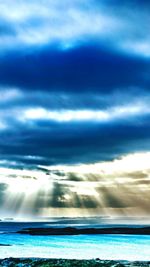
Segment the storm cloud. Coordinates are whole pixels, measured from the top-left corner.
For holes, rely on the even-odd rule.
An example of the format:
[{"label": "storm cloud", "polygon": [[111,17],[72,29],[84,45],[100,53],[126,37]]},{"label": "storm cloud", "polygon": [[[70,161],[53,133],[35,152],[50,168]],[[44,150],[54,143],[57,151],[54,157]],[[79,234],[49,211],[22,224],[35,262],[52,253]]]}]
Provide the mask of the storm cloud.
[{"label": "storm cloud", "polygon": [[[126,187],[122,188],[115,196],[115,191],[105,187],[99,190],[94,188],[91,196],[88,191],[81,192],[77,190],[79,184],[89,182],[98,184],[106,179],[103,173],[96,174],[91,171],[87,175],[75,171],[76,166],[86,165],[88,169],[91,164],[114,162],[122,157],[142,153],[146,155],[150,148],[150,128],[149,124],[150,114],[150,89],[150,49],[149,24],[150,20],[149,11],[150,6],[149,1],[127,1],[121,4],[115,1],[76,0],[72,2],[66,0],[62,2],[45,0],[41,3],[37,1],[14,1],[6,0],[4,4],[0,3],[0,137],[0,176],[1,206],[3,210],[8,206],[8,210],[12,208],[9,204],[15,196],[13,190],[12,181],[18,184],[18,191],[24,190],[22,184],[30,191],[30,196],[26,193],[20,193],[14,202],[13,211],[22,210],[26,213],[42,214],[42,210],[51,208],[58,209],[86,209],[104,212],[103,207],[110,209],[118,208],[124,214],[128,213],[127,209],[135,208],[134,204],[138,199],[133,197],[139,193],[139,185],[143,189],[149,185],[149,172],[141,169],[132,171],[128,170],[119,173],[119,177],[126,180]],[[148,192],[144,199],[137,202],[142,211],[148,212]],[[39,177],[44,177],[49,189],[45,197],[45,185],[42,192],[37,184],[42,182]],[[75,166],[72,170],[66,172],[65,166]],[[31,188],[33,184],[37,186],[35,195]],[[27,210],[27,204],[30,199],[32,208]],[[5,199],[10,190],[12,198]],[[68,186],[67,182],[76,184]],[[29,179],[29,185],[24,181]],[[129,190],[131,185],[133,192]],[[110,181],[114,178],[109,176]],[[58,166],[63,166],[61,170]]]}]

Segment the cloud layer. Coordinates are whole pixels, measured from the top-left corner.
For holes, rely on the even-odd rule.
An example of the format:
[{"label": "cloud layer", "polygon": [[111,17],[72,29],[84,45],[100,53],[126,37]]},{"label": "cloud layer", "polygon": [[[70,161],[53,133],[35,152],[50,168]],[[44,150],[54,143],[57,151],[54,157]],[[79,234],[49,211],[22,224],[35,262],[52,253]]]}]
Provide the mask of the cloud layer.
[{"label": "cloud layer", "polygon": [[[16,177],[20,177],[19,170],[33,171],[28,176],[32,179],[35,171],[43,172],[43,166],[48,168],[52,165],[58,173],[57,166],[72,164],[75,169],[76,164],[90,164],[107,161],[113,161],[121,156],[141,152],[145,153],[150,150],[150,128],[149,124],[150,114],[149,102],[150,98],[149,88],[150,84],[150,62],[149,11],[150,5],[148,1],[128,1],[124,4],[109,0],[99,2],[94,0],[56,1],[46,0],[40,1],[6,1],[0,4],[0,134],[0,166],[11,171],[15,170],[15,177],[8,177],[15,185]],[[96,199],[102,194],[108,206],[120,205],[120,209],[127,205],[132,206],[134,201],[133,192],[128,192],[128,201],[120,202],[120,198],[126,194],[126,189],[121,187],[119,197],[115,196],[115,191],[112,187],[111,195],[109,188],[97,188],[92,196],[82,195],[82,201],[76,190],[66,184],[58,183],[56,178],[53,190],[54,194],[46,203],[53,208],[77,208],[98,209],[100,202]],[[45,193],[39,191],[39,200],[35,199],[32,191],[34,203],[31,213],[38,213],[40,205],[45,209],[43,198]],[[5,192],[9,193],[8,184],[2,174],[1,181],[1,203],[3,203]],[[143,175],[144,169],[138,174],[146,185],[150,182]],[[77,182],[81,178],[73,172],[69,176]],[[143,203],[139,203],[140,207],[147,208],[148,194]],[[138,180],[132,187],[138,192]],[[91,178],[84,176],[83,182],[94,178],[91,173]],[[21,193],[19,200],[25,198],[25,194]],[[16,199],[16,210],[20,208]],[[127,178],[127,191],[130,191]],[[33,178],[33,184],[38,183]],[[106,197],[109,191],[109,198]]]}]

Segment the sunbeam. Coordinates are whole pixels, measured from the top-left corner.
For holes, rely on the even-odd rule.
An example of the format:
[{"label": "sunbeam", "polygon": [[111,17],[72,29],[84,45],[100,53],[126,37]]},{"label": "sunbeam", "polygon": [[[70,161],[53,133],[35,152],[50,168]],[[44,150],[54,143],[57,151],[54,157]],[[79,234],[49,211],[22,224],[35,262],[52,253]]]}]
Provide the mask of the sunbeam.
[{"label": "sunbeam", "polygon": [[61,214],[64,216],[71,215],[74,211],[74,214],[81,214],[85,216],[90,216],[99,214],[101,216],[121,216],[130,217],[131,215],[136,216],[140,214],[143,216],[148,216],[150,210],[149,207],[149,196],[150,190],[148,185],[150,184],[150,174],[149,163],[150,153],[140,153],[129,155],[107,162],[98,162],[94,164],[86,164],[54,166],[40,166],[35,170],[25,170],[5,168],[1,168],[1,172],[0,177],[1,181],[0,185],[1,195],[1,208],[3,216],[9,215],[17,218],[26,216],[33,217],[50,217]]}]

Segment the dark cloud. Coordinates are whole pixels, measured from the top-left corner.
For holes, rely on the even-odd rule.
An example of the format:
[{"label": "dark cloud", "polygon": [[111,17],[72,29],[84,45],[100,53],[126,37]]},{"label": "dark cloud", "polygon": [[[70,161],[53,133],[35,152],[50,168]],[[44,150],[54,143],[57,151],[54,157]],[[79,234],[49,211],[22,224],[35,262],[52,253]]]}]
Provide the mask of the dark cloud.
[{"label": "dark cloud", "polygon": [[130,177],[136,180],[137,179],[148,178],[149,174],[149,173],[142,171],[134,171],[136,172],[124,173],[123,176],[126,177]]},{"label": "dark cloud", "polygon": [[[149,134],[150,130],[148,125],[143,122],[141,123],[134,123],[120,121],[116,123],[110,123],[102,124],[85,122],[87,123],[55,123],[44,121],[46,122],[38,122],[32,125],[32,127],[28,126],[24,126],[19,124],[12,128],[1,133],[1,138],[0,142],[1,154],[2,159],[15,160],[26,165],[30,165],[34,166],[39,165],[48,165],[64,163],[76,163],[85,162],[89,163],[104,160],[111,160],[121,155],[138,151],[146,150],[146,151],[150,149],[149,144]],[[25,158],[26,155],[39,156],[36,158]]]},{"label": "dark cloud", "polygon": [[149,186],[150,184],[150,180],[148,179],[139,179],[137,182],[137,180],[132,183],[135,185],[140,185],[138,186],[142,185],[140,186],[145,185]]},{"label": "dark cloud", "polygon": [[65,195],[66,194],[70,194],[70,190],[67,186],[56,183],[54,183],[54,185],[52,186],[54,186],[52,194],[52,197],[50,202],[50,206],[55,207],[65,207],[69,206],[69,204],[67,200],[66,202]]},{"label": "dark cloud", "polygon": [[98,91],[105,93],[113,90],[117,88],[125,88],[129,86],[143,87],[147,87],[149,83],[149,79],[144,77],[147,72],[148,74],[148,68],[149,64],[146,60],[130,56],[126,56],[109,50],[109,49],[103,48],[103,49],[96,45],[88,44],[84,46],[74,48],[70,50],[61,50],[55,47],[45,47],[41,50],[32,52],[22,51],[13,51],[6,54],[8,55],[1,56],[0,65],[0,77],[1,85],[10,86],[14,86],[24,88],[24,90],[42,90],[71,92],[88,91]]},{"label": "dark cloud", "polygon": [[149,191],[141,192],[143,191],[139,189],[134,186],[130,187],[131,186],[126,183],[122,184],[117,184],[114,186],[97,188],[97,192],[103,196],[103,205],[107,208],[117,209],[121,209],[122,213],[126,214],[125,213],[125,209],[127,208],[131,208],[133,211],[135,207],[136,208],[140,210],[147,211],[149,210],[148,201],[149,203]]},{"label": "dark cloud", "polygon": [[112,195],[109,193],[105,200],[106,207],[117,208],[124,208],[129,206],[129,205],[126,201],[125,203],[121,202],[119,198],[115,195]]},{"label": "dark cloud", "polygon": [[81,175],[73,173],[69,173],[67,174],[67,178],[70,182],[71,181],[77,182],[84,181],[84,179]]},{"label": "dark cloud", "polygon": [[50,208],[48,207],[55,208],[85,208],[83,209],[97,208],[99,205],[95,198],[93,196],[85,195],[81,195],[76,191],[72,191],[73,186],[65,184],[60,184],[56,182],[53,185],[53,190],[51,191],[46,195],[45,196],[45,192],[41,190],[38,194],[38,196],[35,203],[34,208],[36,211],[41,209],[42,208]]}]

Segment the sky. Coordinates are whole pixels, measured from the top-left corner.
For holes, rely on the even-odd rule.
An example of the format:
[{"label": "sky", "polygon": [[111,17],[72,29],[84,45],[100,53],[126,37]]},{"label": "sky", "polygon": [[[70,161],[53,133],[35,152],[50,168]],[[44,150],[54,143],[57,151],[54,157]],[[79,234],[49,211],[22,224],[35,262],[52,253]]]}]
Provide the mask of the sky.
[{"label": "sky", "polygon": [[122,216],[126,217],[135,216],[149,216],[150,186],[150,86],[150,36],[149,32],[150,16],[150,2],[135,0],[130,1],[104,0],[75,0],[71,1],[47,0],[38,1],[32,0],[6,0],[0,2],[0,217],[8,217],[71,216]]}]

